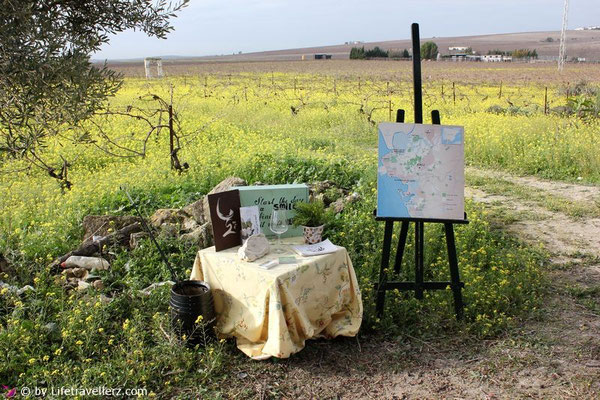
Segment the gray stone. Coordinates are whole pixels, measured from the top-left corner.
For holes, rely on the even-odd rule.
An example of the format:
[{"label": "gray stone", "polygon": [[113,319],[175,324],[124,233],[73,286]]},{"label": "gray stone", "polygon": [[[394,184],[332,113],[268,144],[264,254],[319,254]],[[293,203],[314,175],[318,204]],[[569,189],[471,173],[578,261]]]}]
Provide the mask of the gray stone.
[{"label": "gray stone", "polygon": [[190,215],[197,224],[200,225],[205,224],[206,220],[204,216],[204,196],[196,201],[184,207],[183,211]]},{"label": "gray stone", "polygon": [[168,238],[171,237],[176,237],[179,233],[180,229],[180,225],[178,224],[169,223],[165,223],[161,225],[160,226],[160,232],[159,236]]},{"label": "gray stone", "polygon": [[103,294],[101,294],[100,297],[100,301],[105,304],[106,304],[110,303],[113,299],[112,298],[107,296]]},{"label": "gray stone", "polygon": [[144,232],[137,232],[131,234],[129,244],[131,249],[137,248],[139,245],[141,240],[146,238],[149,237],[148,233]]},{"label": "gray stone", "polygon": [[181,227],[183,231],[188,231],[186,232],[192,231],[198,228],[199,226],[195,219],[191,218],[186,218],[183,222]]},{"label": "gray stone", "polygon": [[194,230],[192,232],[186,233],[180,236],[181,240],[197,245],[199,249],[210,247],[212,244],[212,229],[210,224],[208,222],[198,227]]},{"label": "gray stone", "polygon": [[90,283],[83,281],[80,280],[77,284],[77,290],[80,291],[84,291],[88,289],[91,285]]},{"label": "gray stone", "polygon": [[238,250],[238,256],[241,260],[251,262],[255,260],[260,258],[269,253],[270,249],[269,243],[264,234],[260,232],[260,234],[250,236],[245,242]]},{"label": "gray stone", "polygon": [[314,194],[318,194],[322,193],[331,188],[336,186],[335,183],[329,180],[324,180],[326,181],[319,181],[309,185],[309,191]]},{"label": "gray stone", "polygon": [[103,280],[95,280],[92,284],[93,288],[97,290],[101,290],[104,289],[104,285],[102,281]]},{"label": "gray stone", "polygon": [[335,213],[340,213],[344,210],[346,205],[357,201],[360,200],[361,196],[357,193],[355,192],[345,197],[341,198],[340,198],[331,204],[330,207]]},{"label": "gray stone", "polygon": [[343,198],[340,198],[331,204],[330,207],[336,214],[339,213],[340,213],[344,210],[345,206],[345,203]]},{"label": "gray stone", "polygon": [[17,290],[17,295],[20,295],[28,291],[32,291],[31,290],[35,291],[35,289],[30,285],[26,285],[21,288]]},{"label": "gray stone", "polygon": [[150,218],[150,222],[152,226],[158,228],[165,224],[181,224],[185,218],[190,216],[184,211],[179,209],[158,209]]},{"label": "gray stone", "polygon": [[127,226],[135,223],[139,221],[139,218],[135,216],[122,216],[100,215],[89,215],[84,217],[82,224],[85,231],[83,241],[89,240],[94,236],[105,236],[114,231],[119,230]]},{"label": "gray stone", "polygon": [[17,286],[11,285],[2,281],[0,281],[0,288],[9,290],[10,291],[19,295],[31,290],[35,291],[35,290],[32,286],[28,285],[21,287],[23,288],[18,288]]},{"label": "gray stone", "polygon": [[65,269],[62,273],[66,276],[67,280],[74,279],[81,279],[85,280],[87,278],[88,274],[88,270],[84,268],[76,267],[78,268],[69,268]]},{"label": "gray stone", "polygon": [[[246,181],[238,177],[228,177],[215,186],[208,194],[212,194],[227,191],[234,187],[240,186],[244,186],[247,184]],[[203,205],[204,221],[210,221],[210,213],[208,203],[208,196],[203,197]]]}]

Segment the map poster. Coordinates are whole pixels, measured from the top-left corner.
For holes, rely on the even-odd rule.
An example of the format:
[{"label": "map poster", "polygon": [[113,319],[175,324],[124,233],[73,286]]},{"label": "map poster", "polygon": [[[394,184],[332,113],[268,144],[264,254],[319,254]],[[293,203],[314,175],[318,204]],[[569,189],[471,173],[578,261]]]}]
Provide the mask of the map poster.
[{"label": "map poster", "polygon": [[457,126],[394,123],[379,123],[379,144],[377,198],[377,217],[412,218],[460,220],[464,219],[464,127]]}]

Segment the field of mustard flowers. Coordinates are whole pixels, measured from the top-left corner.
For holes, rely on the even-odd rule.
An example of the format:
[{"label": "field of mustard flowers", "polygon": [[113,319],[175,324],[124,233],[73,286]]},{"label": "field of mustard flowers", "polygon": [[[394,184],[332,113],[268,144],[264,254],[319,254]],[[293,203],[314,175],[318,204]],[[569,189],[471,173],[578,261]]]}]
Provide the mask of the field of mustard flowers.
[{"label": "field of mustard flowers", "polygon": [[[99,149],[105,145],[102,136],[92,128],[91,138],[98,144],[76,145],[62,138],[49,143],[47,153],[56,159],[61,154],[71,162],[69,177],[74,187],[65,191],[42,171],[19,171],[23,165],[14,162],[0,167],[0,250],[11,266],[0,278],[2,282],[17,287],[31,285],[34,289],[19,295],[8,286],[0,290],[0,383],[13,387],[105,386],[146,388],[150,397],[218,396],[231,364],[243,360],[231,342],[221,341],[199,349],[188,349],[170,335],[168,312],[168,288],[162,287],[146,297],[138,290],[169,277],[150,241],[130,252],[112,248],[111,269],[102,272],[105,289],[82,292],[64,290],[58,277],[48,267],[51,261],[77,245],[82,237],[81,219],[87,214],[132,214],[121,185],[127,185],[149,215],[157,208],[183,206],[192,202],[225,177],[235,175],[254,183],[311,182],[328,179],[361,195],[361,201],[352,204],[328,227],[328,237],[349,250],[362,288],[365,309],[364,336],[406,332],[412,335],[460,333],[478,338],[492,337],[511,329],[515,322],[534,313],[542,298],[544,250],[528,247],[492,228],[484,209],[469,201],[466,206],[471,224],[457,228],[457,244],[466,305],[464,324],[453,321],[451,291],[428,293],[422,303],[398,292],[389,295],[385,320],[378,320],[374,314],[372,285],[378,271],[383,225],[372,220],[376,201],[376,122],[393,119],[394,109],[404,108],[411,120],[411,83],[290,73],[242,73],[231,75],[173,77],[152,81],[128,77],[110,107],[123,110],[129,105],[148,107],[139,97],[151,93],[167,99],[173,90],[173,106],[180,120],[181,149],[177,156],[190,167],[183,174],[170,170],[167,130],[151,135],[144,157],[114,157]],[[500,94],[498,84],[454,87],[439,81],[425,85],[424,110],[440,109],[443,123],[466,126],[466,163],[558,179],[600,182],[600,153],[598,146],[599,123],[544,109],[544,86],[535,85],[504,85]],[[138,148],[146,132],[143,122],[112,116],[97,122],[123,146]],[[441,279],[447,272],[443,230],[433,226],[426,229],[426,278]],[[175,240],[162,240],[181,278],[189,274],[196,250]],[[551,99],[548,110],[567,104],[562,86],[550,86]],[[409,243],[404,270],[409,272],[412,248]]]}]

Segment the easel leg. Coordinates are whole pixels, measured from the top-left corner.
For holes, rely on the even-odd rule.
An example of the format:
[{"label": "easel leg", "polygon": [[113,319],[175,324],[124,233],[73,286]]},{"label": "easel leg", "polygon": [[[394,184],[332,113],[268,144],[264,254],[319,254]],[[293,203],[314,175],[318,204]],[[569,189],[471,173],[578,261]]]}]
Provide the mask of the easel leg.
[{"label": "easel leg", "polygon": [[409,225],[409,222],[405,221],[402,221],[401,226],[400,235],[396,254],[395,259],[394,270],[397,275],[400,271],[402,261],[406,243]]},{"label": "easel leg", "polygon": [[383,246],[382,256],[380,268],[380,275],[379,284],[377,289],[376,310],[378,316],[381,317],[383,316],[385,297],[385,290],[382,286],[387,282],[386,271],[388,270],[389,266],[391,243],[393,228],[393,221],[386,221],[385,226]]},{"label": "easel leg", "polygon": [[415,297],[418,299],[423,299],[423,275],[424,253],[424,222],[415,222],[415,281],[416,285],[415,292]]},{"label": "easel leg", "polygon": [[454,232],[452,223],[445,223],[445,230],[449,262],[451,279],[451,287],[453,292],[455,312],[458,320],[462,319],[463,315],[463,304],[460,279],[459,274],[458,265],[455,242]]}]

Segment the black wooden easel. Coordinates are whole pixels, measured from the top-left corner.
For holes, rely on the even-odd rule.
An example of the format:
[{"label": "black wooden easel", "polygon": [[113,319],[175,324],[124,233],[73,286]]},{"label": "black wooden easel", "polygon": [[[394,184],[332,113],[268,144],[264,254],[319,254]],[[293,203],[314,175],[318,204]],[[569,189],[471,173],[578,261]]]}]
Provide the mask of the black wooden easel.
[{"label": "black wooden easel", "polygon": [[[375,217],[379,221],[385,221],[384,237],[379,278],[379,282],[375,286],[376,294],[376,310],[379,317],[383,315],[386,290],[414,291],[416,299],[423,299],[423,290],[445,290],[449,285],[454,295],[454,306],[457,319],[461,319],[463,314],[462,290],[464,283],[460,281],[453,224],[468,224],[466,213],[463,220],[430,219],[424,218],[409,218]],[[444,223],[450,274],[450,281],[424,281],[424,223]],[[401,222],[400,235],[394,263],[394,270],[397,275],[400,271],[410,223],[415,222],[415,281],[387,281],[387,273],[389,266],[391,245],[394,222]],[[412,30],[414,100],[414,117],[415,123],[423,123],[421,65],[419,27],[417,23],[412,23]],[[432,124],[440,124],[440,112],[434,109],[431,113]],[[404,122],[405,111],[398,109],[397,113],[396,122]]]}]

